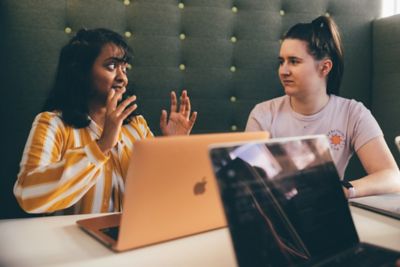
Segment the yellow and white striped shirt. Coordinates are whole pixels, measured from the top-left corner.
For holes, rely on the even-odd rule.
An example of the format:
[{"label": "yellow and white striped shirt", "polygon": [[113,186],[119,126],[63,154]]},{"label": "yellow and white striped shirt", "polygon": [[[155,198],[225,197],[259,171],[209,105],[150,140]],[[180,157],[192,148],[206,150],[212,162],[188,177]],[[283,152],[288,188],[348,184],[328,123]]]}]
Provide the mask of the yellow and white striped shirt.
[{"label": "yellow and white striped shirt", "polygon": [[137,116],[128,124],[122,126],[118,143],[112,150],[109,156],[104,155],[95,141],[101,136],[101,128],[93,121],[85,128],[77,129],[67,125],[63,121],[59,113],[51,112],[44,112],[37,115],[34,121],[25,147],[20,165],[20,171],[14,187],[14,193],[21,207],[28,213],[48,213],[62,210],[63,214],[93,213],[113,211],[120,211],[124,189],[124,181],[129,162],[129,158],[135,141],[153,136],[143,116]]}]

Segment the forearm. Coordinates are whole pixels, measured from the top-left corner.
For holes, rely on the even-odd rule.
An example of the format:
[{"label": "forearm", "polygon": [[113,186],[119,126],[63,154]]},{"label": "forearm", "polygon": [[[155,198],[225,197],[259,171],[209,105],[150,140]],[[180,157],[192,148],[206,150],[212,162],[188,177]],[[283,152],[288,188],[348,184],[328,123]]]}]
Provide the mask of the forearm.
[{"label": "forearm", "polygon": [[82,148],[67,150],[63,159],[57,162],[48,162],[38,165],[32,164],[28,155],[27,165],[21,165],[22,169],[14,188],[14,193],[20,205],[26,212],[33,213],[38,213],[51,212],[67,208],[76,203],[96,182],[99,170],[108,158],[103,155],[95,142],[93,142]]},{"label": "forearm", "polygon": [[366,143],[356,152],[362,164],[368,175],[360,179],[351,182],[356,190],[356,197],[359,197],[378,194],[382,194],[400,192],[400,175],[398,167],[383,137],[384,136],[377,136]]},{"label": "forearm", "polygon": [[375,172],[368,175],[357,180],[351,182],[354,187],[356,191],[356,197],[360,197],[364,196],[382,194],[400,192],[400,174],[398,168],[392,168],[390,169],[386,169]]}]

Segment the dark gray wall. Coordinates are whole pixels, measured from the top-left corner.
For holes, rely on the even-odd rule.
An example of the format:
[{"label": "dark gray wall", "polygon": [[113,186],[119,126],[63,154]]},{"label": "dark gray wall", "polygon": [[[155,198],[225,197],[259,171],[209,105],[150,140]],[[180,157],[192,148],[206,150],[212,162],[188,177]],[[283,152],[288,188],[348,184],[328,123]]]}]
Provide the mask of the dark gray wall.
[{"label": "dark gray wall", "polygon": [[373,76],[372,99],[372,109],[375,116],[384,131],[385,138],[399,165],[400,161],[400,155],[394,143],[394,137],[400,135],[400,15],[394,16],[374,21],[373,26]]},{"label": "dark gray wall", "polygon": [[[179,91],[185,88],[189,90],[194,109],[200,113],[193,133],[238,131],[243,130],[250,110],[256,103],[281,95],[282,91],[277,74],[277,59],[281,36],[292,25],[299,22],[308,22],[320,15],[328,14],[335,19],[342,31],[346,57],[344,82],[341,95],[362,101],[369,107],[371,100],[372,51],[371,22],[380,15],[380,1],[373,0],[183,0],[184,8],[179,8],[178,0],[131,0],[126,6],[122,0],[30,0],[19,1],[11,0],[0,0],[0,14],[1,88],[4,93],[1,110],[3,124],[2,139],[3,158],[1,169],[1,216],[13,217],[22,216],[12,194],[12,187],[15,180],[22,151],[33,119],[40,109],[52,83],[60,48],[81,27],[106,27],[123,34],[130,31],[131,37],[127,38],[135,53],[133,67],[129,74],[131,84],[135,86],[140,109],[155,133],[159,133],[158,122],[161,108],[168,107],[168,92],[172,89]],[[349,175],[354,178],[360,175],[360,167],[352,167]],[[66,27],[72,28],[72,34],[65,32]],[[185,70],[179,70],[179,64],[185,64]],[[182,32],[186,38],[180,39]],[[236,42],[230,40],[234,35]],[[232,11],[235,6],[238,12]],[[233,65],[236,71],[231,71]]]}]

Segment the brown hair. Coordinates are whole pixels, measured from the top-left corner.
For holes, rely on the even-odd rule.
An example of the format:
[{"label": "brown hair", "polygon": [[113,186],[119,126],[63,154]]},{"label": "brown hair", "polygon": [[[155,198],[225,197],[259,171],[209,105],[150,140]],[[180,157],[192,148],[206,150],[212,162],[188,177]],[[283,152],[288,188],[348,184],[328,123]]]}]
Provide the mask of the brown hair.
[{"label": "brown hair", "polygon": [[343,49],[340,34],[337,25],[332,18],[324,16],[320,16],[312,21],[311,23],[300,23],[291,27],[285,35],[283,39],[298,39],[307,42],[308,46],[308,52],[317,60],[328,58],[332,60],[333,64],[332,69],[328,75],[327,88],[327,93],[338,95],[344,70]]}]

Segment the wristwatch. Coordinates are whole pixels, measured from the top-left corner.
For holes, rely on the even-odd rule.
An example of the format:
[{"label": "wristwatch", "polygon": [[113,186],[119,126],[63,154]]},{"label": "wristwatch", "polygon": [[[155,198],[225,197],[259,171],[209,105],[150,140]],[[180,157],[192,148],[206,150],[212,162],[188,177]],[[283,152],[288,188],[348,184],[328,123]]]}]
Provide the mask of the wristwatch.
[{"label": "wristwatch", "polygon": [[347,189],[348,189],[349,194],[349,198],[353,198],[356,196],[356,192],[355,189],[351,183],[347,181],[342,180],[341,182],[342,186],[346,188]]}]

